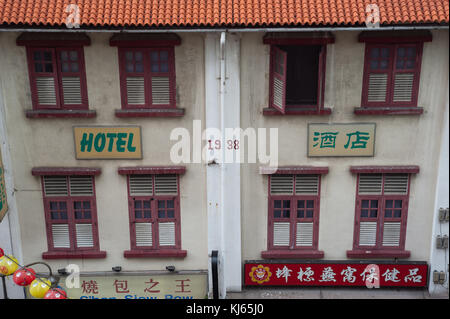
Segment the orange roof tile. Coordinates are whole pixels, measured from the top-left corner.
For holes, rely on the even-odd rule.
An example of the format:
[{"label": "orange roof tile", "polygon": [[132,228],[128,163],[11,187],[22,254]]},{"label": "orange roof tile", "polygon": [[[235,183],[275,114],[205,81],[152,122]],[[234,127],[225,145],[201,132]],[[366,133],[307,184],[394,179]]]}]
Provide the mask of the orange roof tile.
[{"label": "orange roof tile", "polygon": [[81,26],[86,27],[214,27],[222,26],[231,27],[288,26],[323,26],[364,25],[366,17],[366,5],[375,3],[379,8],[381,24],[449,24],[449,0],[54,0],[0,0],[0,26],[24,25],[41,26],[64,26],[70,12],[66,12],[69,4],[77,4]]}]

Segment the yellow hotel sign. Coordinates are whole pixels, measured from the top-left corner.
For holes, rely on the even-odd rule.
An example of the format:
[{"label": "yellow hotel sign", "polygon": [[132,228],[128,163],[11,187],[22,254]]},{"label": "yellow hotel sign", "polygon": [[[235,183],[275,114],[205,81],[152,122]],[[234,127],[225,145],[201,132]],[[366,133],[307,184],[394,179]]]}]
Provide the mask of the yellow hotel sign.
[{"label": "yellow hotel sign", "polygon": [[308,124],[308,156],[312,157],[331,156],[341,157],[350,156],[374,156],[375,140],[375,131],[376,127],[375,123],[356,123],[342,124]]},{"label": "yellow hotel sign", "polygon": [[75,151],[77,159],[142,159],[141,127],[137,126],[85,126],[83,127],[74,127],[74,131]]},{"label": "yellow hotel sign", "polygon": [[1,222],[6,213],[8,209],[6,194],[6,187],[4,177],[4,171],[2,161],[1,150],[0,153],[0,222]]}]

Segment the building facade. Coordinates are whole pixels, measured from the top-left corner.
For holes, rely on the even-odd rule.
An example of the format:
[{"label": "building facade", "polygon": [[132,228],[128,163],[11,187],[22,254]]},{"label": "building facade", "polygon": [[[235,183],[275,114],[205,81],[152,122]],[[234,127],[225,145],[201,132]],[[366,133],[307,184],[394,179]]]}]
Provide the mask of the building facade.
[{"label": "building facade", "polygon": [[[256,24],[218,22],[211,25],[192,22],[145,26],[131,23],[86,22],[83,9],[78,28],[67,28],[66,13],[55,26],[33,26],[23,17],[12,17],[9,2],[1,9],[0,55],[2,130],[2,152],[12,186],[8,217],[13,220],[14,254],[21,257],[24,265],[41,259],[57,270],[75,264],[81,272],[82,284],[72,296],[85,298],[108,297],[202,298],[215,288],[211,266],[211,252],[219,252],[219,297],[280,278],[299,289],[305,282],[299,273],[311,266],[322,283],[318,266],[381,264],[405,271],[398,280],[407,283],[414,265],[426,266],[417,284],[435,294],[448,293],[448,219],[439,220],[439,211],[448,207],[448,2],[429,1],[437,10],[440,17],[425,18],[426,22],[405,20],[391,22],[383,15],[380,28],[373,28],[337,17],[336,25],[323,19],[321,27],[312,27],[304,22]],[[226,149],[242,160],[220,161]],[[447,248],[437,248],[436,236],[447,237]],[[440,283],[433,281],[434,271],[443,272],[446,278]],[[404,9],[427,15],[425,3],[420,9]],[[283,4],[298,15],[300,8]],[[225,136],[226,128],[236,129],[233,134]],[[260,152],[253,161],[252,149]],[[282,266],[291,267],[283,276]],[[365,21],[364,9],[359,20]]]}]

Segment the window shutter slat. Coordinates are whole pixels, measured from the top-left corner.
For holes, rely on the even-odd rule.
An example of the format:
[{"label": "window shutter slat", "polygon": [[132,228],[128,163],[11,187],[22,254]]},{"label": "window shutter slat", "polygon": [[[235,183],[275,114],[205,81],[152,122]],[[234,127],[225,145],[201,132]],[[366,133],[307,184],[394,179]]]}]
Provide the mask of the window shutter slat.
[{"label": "window shutter slat", "polygon": [[70,188],[70,192],[72,196],[92,196],[93,194],[93,180],[91,176],[70,176],[69,180]]},{"label": "window shutter slat", "polygon": [[56,248],[70,248],[69,228],[68,224],[54,224],[52,225],[52,229],[53,247]]},{"label": "window shutter slat", "polygon": [[36,88],[37,92],[38,104],[43,105],[57,105],[57,102],[55,86],[55,81],[54,77],[37,77],[36,80]]},{"label": "window shutter slat", "polygon": [[386,174],[385,176],[384,193],[387,194],[402,194],[404,195],[408,193],[408,183],[409,175],[407,174]]},{"label": "window shutter slat", "polygon": [[75,224],[77,247],[81,248],[84,247],[93,247],[94,245],[93,235],[92,224]]},{"label": "window shutter slat", "polygon": [[68,194],[67,180],[65,176],[44,176],[43,180],[44,182],[44,192],[46,196],[67,196]]},{"label": "window shutter slat", "polygon": [[313,244],[313,223],[311,222],[309,223],[297,223],[296,244],[298,246],[312,246]]},{"label": "window shutter slat", "polygon": [[369,73],[368,88],[368,94],[367,101],[370,102],[386,102],[387,91],[388,75],[389,74],[383,73],[371,73],[370,75]]},{"label": "window shutter slat", "polygon": [[159,223],[159,245],[162,246],[175,246],[175,223],[173,222],[165,222],[163,223]]},{"label": "window shutter slat", "polygon": [[273,72],[272,77],[272,98],[271,105],[282,113],[285,114],[286,102],[286,84],[287,62],[287,53],[278,48],[274,46],[272,48],[273,52],[272,59],[272,68]]},{"label": "window shutter slat", "polygon": [[151,81],[152,85],[152,105],[166,105],[170,104],[170,84],[169,77],[152,77]]},{"label": "window shutter slat", "polygon": [[144,77],[127,77],[126,80],[127,99],[127,103],[131,105],[145,105],[145,90]]},{"label": "window shutter slat", "polygon": [[411,102],[412,100],[413,89],[414,77],[414,73],[397,73],[394,78],[394,82],[393,101],[396,102]]},{"label": "window shutter slat", "polygon": [[293,194],[294,187],[294,180],[293,175],[272,175],[270,178],[270,190],[271,194],[277,195],[280,194]]},{"label": "window shutter slat", "polygon": [[82,104],[81,84],[80,79],[79,77],[62,77],[63,100],[65,105],[77,105]]},{"label": "window shutter slat", "polygon": [[382,175],[380,174],[360,174],[359,176],[358,193],[361,194],[381,194],[382,190]]},{"label": "window shutter slat", "polygon": [[295,193],[298,195],[316,195],[318,194],[319,184],[319,175],[296,175],[295,189]]},{"label": "window shutter slat", "polygon": [[359,244],[361,246],[375,246],[376,242],[377,222],[360,222]]},{"label": "window shutter slat", "polygon": [[155,194],[158,195],[176,195],[178,192],[178,188],[177,175],[155,175]]},{"label": "window shutter slat", "polygon": [[140,247],[145,246],[151,246],[153,245],[152,238],[152,223],[135,223],[136,241],[136,246]]},{"label": "window shutter slat", "polygon": [[153,195],[153,182],[152,175],[130,175],[129,179],[130,195],[135,196],[149,196]]},{"label": "window shutter slat", "polygon": [[273,229],[273,245],[276,246],[289,246],[290,240],[290,223],[288,222],[274,222]]},{"label": "window shutter slat", "polygon": [[400,239],[401,223],[399,222],[385,222],[383,226],[383,246],[389,246],[396,247],[400,245]]}]

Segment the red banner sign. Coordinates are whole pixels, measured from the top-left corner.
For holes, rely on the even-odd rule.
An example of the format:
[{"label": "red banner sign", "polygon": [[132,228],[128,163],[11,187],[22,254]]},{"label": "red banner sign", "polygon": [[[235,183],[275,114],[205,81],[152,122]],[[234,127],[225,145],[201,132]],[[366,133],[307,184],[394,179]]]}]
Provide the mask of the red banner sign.
[{"label": "red banner sign", "polygon": [[352,263],[246,263],[244,267],[245,271],[245,285],[252,286],[346,286],[389,287],[427,287],[427,281],[428,267],[426,263],[414,264],[378,264],[360,263],[356,264]]}]

